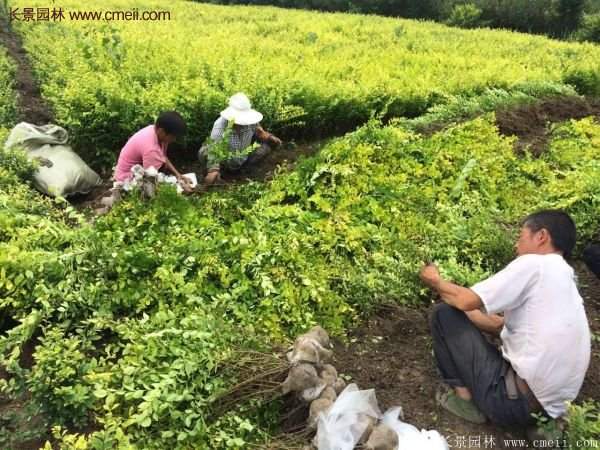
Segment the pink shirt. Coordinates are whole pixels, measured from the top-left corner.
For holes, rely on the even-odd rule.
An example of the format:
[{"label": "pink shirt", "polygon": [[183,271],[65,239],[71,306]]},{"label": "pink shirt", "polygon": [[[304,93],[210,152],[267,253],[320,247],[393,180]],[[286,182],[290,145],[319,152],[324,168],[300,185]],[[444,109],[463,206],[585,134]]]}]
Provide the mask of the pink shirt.
[{"label": "pink shirt", "polygon": [[166,145],[161,145],[156,134],[154,125],[150,125],[136,132],[128,141],[122,149],[119,156],[114,177],[115,181],[126,181],[132,177],[131,168],[138,163],[146,169],[153,167],[158,170],[163,165],[167,158],[166,151]]}]

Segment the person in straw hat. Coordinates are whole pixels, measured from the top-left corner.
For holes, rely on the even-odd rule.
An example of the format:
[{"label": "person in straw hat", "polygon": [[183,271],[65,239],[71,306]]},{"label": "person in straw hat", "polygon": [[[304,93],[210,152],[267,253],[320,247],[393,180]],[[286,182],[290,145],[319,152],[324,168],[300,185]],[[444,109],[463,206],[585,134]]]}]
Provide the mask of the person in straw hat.
[{"label": "person in straw hat", "polygon": [[[255,163],[266,156],[273,146],[280,146],[282,141],[272,134],[264,130],[260,125],[263,115],[251,107],[250,101],[244,93],[238,93],[229,98],[229,106],[220,113],[220,117],[214,123],[208,143],[202,146],[199,152],[199,159],[206,163],[208,171],[204,181],[207,186],[219,181],[221,170],[235,171],[240,169],[243,165]],[[228,140],[227,156],[231,153],[231,157],[223,158],[223,155],[217,155],[217,144],[227,137]],[[259,143],[256,148],[251,147],[255,142]]]}]

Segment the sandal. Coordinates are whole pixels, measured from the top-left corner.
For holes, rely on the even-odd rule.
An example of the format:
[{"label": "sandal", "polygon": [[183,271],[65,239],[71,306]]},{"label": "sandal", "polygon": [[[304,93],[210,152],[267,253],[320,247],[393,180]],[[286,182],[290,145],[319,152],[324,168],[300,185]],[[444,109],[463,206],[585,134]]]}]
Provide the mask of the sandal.
[{"label": "sandal", "polygon": [[469,422],[477,424],[482,424],[487,421],[486,417],[483,415],[472,401],[462,399],[455,393],[453,389],[451,389],[446,392],[439,391],[436,395],[437,402],[445,409],[451,413]]}]

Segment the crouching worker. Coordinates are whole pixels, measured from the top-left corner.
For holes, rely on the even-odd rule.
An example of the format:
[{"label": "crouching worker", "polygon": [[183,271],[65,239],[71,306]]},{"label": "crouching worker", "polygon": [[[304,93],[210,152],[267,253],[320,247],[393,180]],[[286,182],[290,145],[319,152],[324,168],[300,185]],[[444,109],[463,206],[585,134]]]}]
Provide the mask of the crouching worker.
[{"label": "crouching worker", "polygon": [[[259,125],[263,117],[261,113],[251,108],[251,104],[247,96],[241,92],[230,97],[228,108],[222,111],[219,118],[215,122],[208,143],[202,146],[198,154],[200,161],[206,163],[208,172],[204,180],[206,185],[211,185],[220,180],[220,174],[222,169],[230,171],[238,171],[242,166],[253,164],[264,158],[271,150],[271,146],[281,146],[281,140],[272,134],[267,132]],[[252,147],[254,142],[258,143],[257,148]]]},{"label": "crouching worker", "polygon": [[121,150],[114,175],[115,182],[124,182],[130,180],[133,176],[131,170],[134,165],[141,165],[145,169],[152,167],[158,170],[164,167],[176,176],[185,192],[192,192],[190,181],[181,175],[167,157],[167,151],[169,144],[173,143],[177,138],[183,136],[186,130],[186,124],[181,115],[174,111],[167,111],[160,114],[155,123],[140,130],[132,136]]},{"label": "crouching worker", "polygon": [[[540,413],[556,419],[567,411],[566,403],[575,399],[582,385],[590,360],[591,343],[590,332],[582,300],[576,286],[574,272],[564,258],[570,256],[576,241],[575,224],[565,212],[549,210],[532,214],[524,220],[515,246],[517,257],[501,271],[469,288],[459,286],[443,279],[434,265],[425,265],[419,274],[423,282],[438,293],[445,303],[436,306],[431,317],[434,355],[443,380],[453,389],[437,395],[438,402],[448,411],[471,422],[484,423],[488,417],[493,423],[503,426],[526,426],[536,423],[531,413]],[[501,351],[487,341],[481,331],[499,333],[502,342]]]}]

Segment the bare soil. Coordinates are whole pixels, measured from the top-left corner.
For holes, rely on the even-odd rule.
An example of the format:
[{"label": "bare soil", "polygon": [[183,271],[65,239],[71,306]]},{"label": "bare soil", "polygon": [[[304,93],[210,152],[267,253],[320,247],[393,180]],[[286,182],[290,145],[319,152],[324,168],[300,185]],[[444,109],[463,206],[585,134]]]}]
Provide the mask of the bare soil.
[{"label": "bare soil", "polygon": [[589,116],[594,116],[600,120],[600,99],[588,99],[580,97],[570,97],[560,96],[542,100],[533,104],[519,106],[508,109],[501,109],[496,112],[496,122],[501,133],[505,135],[519,137],[515,147],[519,151],[527,150],[539,156],[547,147],[552,124],[566,121],[570,119],[579,119]]},{"label": "bare soil", "polygon": [[19,35],[10,28],[5,18],[0,18],[0,45],[4,46],[16,65],[16,75],[15,75],[18,106],[18,115],[19,120],[26,121],[38,125],[42,125],[52,122],[53,114],[51,109],[42,97],[40,93],[39,85],[36,80],[27,54],[23,46]]}]

